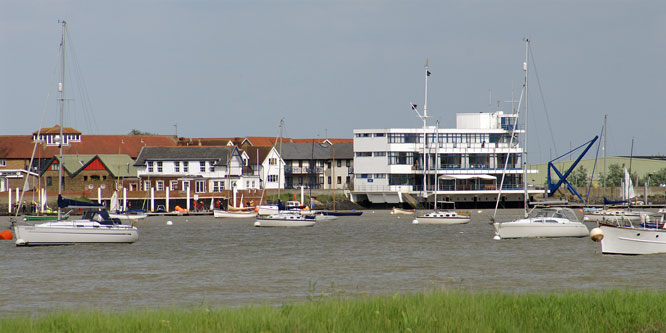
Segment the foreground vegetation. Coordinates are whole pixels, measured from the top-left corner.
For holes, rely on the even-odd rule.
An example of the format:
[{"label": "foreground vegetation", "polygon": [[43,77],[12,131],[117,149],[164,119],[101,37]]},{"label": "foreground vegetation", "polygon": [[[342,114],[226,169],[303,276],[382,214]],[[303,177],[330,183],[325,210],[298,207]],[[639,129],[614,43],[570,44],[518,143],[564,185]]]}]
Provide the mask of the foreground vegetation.
[{"label": "foreground vegetation", "polygon": [[207,331],[280,332],[379,332],[437,332],[452,331],[513,332],[540,331],[591,332],[625,331],[638,332],[666,331],[666,292],[644,291],[615,291],[598,292],[570,292],[558,294],[517,294],[493,293],[437,292],[425,294],[354,298],[316,298],[309,302],[276,306],[263,305],[238,308],[164,308],[121,312],[89,311],[58,311],[43,315],[0,318],[0,332],[49,332],[98,331],[139,332],[154,331],[197,332]]}]

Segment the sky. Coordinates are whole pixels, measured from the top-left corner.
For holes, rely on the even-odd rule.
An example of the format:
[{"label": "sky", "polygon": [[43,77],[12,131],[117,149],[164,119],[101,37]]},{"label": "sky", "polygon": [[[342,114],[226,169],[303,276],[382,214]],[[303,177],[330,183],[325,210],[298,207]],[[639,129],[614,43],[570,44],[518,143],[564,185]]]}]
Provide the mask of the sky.
[{"label": "sky", "polygon": [[424,105],[424,61],[429,61],[428,110],[431,125],[439,119],[441,128],[455,128],[455,113],[512,111],[508,101],[519,96],[523,79],[522,65],[525,60],[525,37],[531,40],[529,65],[529,162],[544,162],[588,141],[601,131],[604,115],[608,115],[607,155],[624,155],[638,155],[665,155],[666,57],[666,0],[596,0],[408,1],[388,0],[338,1],[316,0],[159,0],[70,1],[0,0],[0,135],[30,134],[41,126],[50,127],[58,122],[56,76],[62,19],[67,21],[69,55],[66,76],[67,111],[64,124],[90,134],[127,134],[133,129],[152,133],[194,137],[278,136],[280,119],[285,121],[284,136],[299,138],[328,137],[351,138],[353,129],[421,127],[422,123],[408,104]]}]

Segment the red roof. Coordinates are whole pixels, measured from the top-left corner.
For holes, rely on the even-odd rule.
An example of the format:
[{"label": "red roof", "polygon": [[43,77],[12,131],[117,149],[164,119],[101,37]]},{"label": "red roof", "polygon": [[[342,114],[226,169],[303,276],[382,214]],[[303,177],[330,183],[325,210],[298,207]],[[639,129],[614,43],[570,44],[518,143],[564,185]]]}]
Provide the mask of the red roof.
[{"label": "red roof", "polygon": [[[47,128],[43,128],[39,131],[32,132],[34,136],[35,135],[39,132],[42,134],[60,134],[60,125],[55,124],[53,127]],[[72,128],[68,127],[63,127],[63,134],[82,134],[81,132]]]},{"label": "red roof", "polygon": [[[82,135],[81,142],[71,142],[70,145],[63,147],[63,154],[126,154],[135,160],[138,156],[143,146],[158,147],[166,146],[167,147],[176,146],[176,140],[175,136],[163,135]],[[29,159],[32,155],[34,144],[31,135],[9,135],[5,136],[0,136],[0,158],[5,159]],[[59,150],[58,146],[47,146],[43,143],[38,145],[35,155],[42,158],[52,157],[58,154]]]}]

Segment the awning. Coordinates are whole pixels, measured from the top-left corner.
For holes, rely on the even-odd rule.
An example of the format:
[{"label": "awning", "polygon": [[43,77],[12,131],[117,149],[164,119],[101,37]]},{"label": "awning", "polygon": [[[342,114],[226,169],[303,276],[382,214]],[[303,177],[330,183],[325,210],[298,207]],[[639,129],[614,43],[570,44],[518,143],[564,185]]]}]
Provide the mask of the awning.
[{"label": "awning", "polygon": [[494,176],[488,175],[443,175],[439,176],[439,179],[452,180],[460,180],[477,179],[492,180],[496,180],[498,179]]}]

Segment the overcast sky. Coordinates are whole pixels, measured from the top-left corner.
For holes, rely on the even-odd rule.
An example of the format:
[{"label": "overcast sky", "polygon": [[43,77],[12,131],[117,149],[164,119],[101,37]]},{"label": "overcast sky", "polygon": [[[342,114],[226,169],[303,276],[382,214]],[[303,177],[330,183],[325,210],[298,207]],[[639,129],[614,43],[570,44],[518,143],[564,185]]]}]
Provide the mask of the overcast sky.
[{"label": "overcast sky", "polygon": [[[632,137],[635,155],[665,155],[666,147],[666,1],[561,0],[437,1],[212,0],[208,1],[60,1],[0,0],[0,94],[2,113],[0,134],[30,134],[39,127],[41,114],[46,110],[44,127],[57,123],[54,70],[57,60],[61,30],[58,20],[67,20],[73,58],[70,89],[83,81],[86,94],[69,91],[71,109],[65,125],[93,134],[125,134],[134,129],[161,134],[177,134],[188,137],[278,136],[280,118],[285,120],[285,137],[351,137],[354,128],[421,127],[421,122],[408,103],[424,104],[424,62],[429,59],[431,73],[428,106],[432,124],[439,119],[441,128],[455,128],[455,113],[497,111],[497,101],[507,101],[520,93],[525,55],[523,38],[530,37],[534,60],[530,67],[530,162],[545,161],[591,139],[601,130],[603,115],[608,114],[608,155],[630,155]],[[83,102],[90,107],[79,110],[74,104]],[[500,109],[511,112],[509,104],[501,102]]]}]

